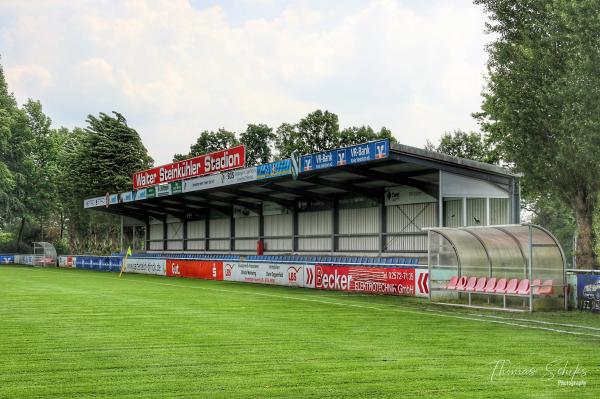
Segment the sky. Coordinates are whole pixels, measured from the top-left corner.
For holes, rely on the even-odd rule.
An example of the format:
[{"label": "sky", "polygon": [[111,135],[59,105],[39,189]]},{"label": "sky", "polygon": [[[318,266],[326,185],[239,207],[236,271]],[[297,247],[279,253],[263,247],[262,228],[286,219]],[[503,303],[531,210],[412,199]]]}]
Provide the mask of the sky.
[{"label": "sky", "polygon": [[484,33],[485,16],[481,8],[468,0],[235,0],[95,1],[43,0],[39,1],[1,0],[0,5],[0,57],[9,87],[21,104],[29,98],[40,100],[54,126],[84,127],[87,115],[117,111],[126,117],[129,125],[137,130],[156,164],[169,163],[175,153],[185,153],[203,130],[225,129],[240,132],[250,123],[265,123],[274,128],[284,122],[295,123],[316,108],[337,113],[341,127],[369,125],[376,129],[385,125],[402,144],[423,147],[428,139],[436,143],[442,133],[456,129],[477,130],[478,126],[470,114],[480,109],[486,62],[485,44],[491,39]]}]

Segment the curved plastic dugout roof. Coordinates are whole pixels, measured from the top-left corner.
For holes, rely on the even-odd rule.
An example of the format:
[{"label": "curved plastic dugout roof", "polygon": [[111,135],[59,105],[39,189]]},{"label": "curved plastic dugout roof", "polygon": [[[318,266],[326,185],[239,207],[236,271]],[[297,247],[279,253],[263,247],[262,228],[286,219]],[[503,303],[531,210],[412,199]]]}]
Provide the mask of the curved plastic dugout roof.
[{"label": "curved plastic dugout roof", "polygon": [[[565,257],[561,247],[556,239],[550,232],[539,226],[531,224],[451,228],[427,228],[430,232],[429,246],[430,252],[430,264],[435,268],[458,269],[459,274],[511,278],[534,278],[562,280],[564,275]],[[528,269],[531,261],[531,275]]]}]

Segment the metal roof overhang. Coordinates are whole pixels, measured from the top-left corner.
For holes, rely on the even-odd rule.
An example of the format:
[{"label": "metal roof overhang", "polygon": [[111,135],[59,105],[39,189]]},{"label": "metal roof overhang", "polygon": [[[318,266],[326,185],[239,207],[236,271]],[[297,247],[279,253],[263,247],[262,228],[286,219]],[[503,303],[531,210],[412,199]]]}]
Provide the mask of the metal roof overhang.
[{"label": "metal roof overhang", "polygon": [[517,178],[505,169],[496,166],[445,155],[434,152],[393,143],[390,147],[389,158],[358,164],[322,169],[301,173],[296,181],[289,175],[163,197],[123,203],[93,209],[114,214],[145,220],[149,217],[164,219],[169,215],[182,219],[192,220],[205,218],[211,209],[227,215],[232,214],[234,206],[243,206],[259,214],[262,202],[272,202],[291,209],[300,201],[317,201],[332,205],[334,200],[358,195],[381,202],[386,187],[402,185],[416,188],[436,198],[439,196],[438,171],[444,171],[488,181],[510,191],[512,182]]}]

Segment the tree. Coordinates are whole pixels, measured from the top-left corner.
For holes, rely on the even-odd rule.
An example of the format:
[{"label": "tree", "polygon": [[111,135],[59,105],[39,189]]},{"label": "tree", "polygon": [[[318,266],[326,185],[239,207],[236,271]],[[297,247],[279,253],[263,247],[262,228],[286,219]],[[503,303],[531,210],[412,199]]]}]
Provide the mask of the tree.
[{"label": "tree", "polygon": [[597,1],[526,0],[518,2],[506,0],[475,0],[482,5],[491,18],[486,28],[497,37],[487,48],[489,54],[487,84],[483,96],[482,111],[476,115],[505,159],[514,162],[516,171],[525,172],[524,181],[529,189],[542,195],[552,194],[573,211],[578,230],[577,258],[579,267],[596,269],[598,265],[594,244],[593,216],[596,210],[600,185],[600,159],[596,151],[600,144],[600,69],[600,22]]},{"label": "tree", "polygon": [[131,190],[132,186],[132,176],[134,172],[149,168],[153,163],[136,130],[128,126],[125,118],[119,112],[113,112],[115,118],[101,112],[98,117],[89,114],[87,120],[88,125],[85,129],[84,141],[76,160],[79,175],[77,179],[80,183],[79,187],[80,194],[92,196],[99,195],[109,192],[119,192]]},{"label": "tree", "polygon": [[196,143],[190,146],[190,152],[187,154],[175,154],[172,161],[175,162],[194,157],[204,154],[233,147],[240,144],[234,133],[226,130],[222,128],[215,132],[206,130],[201,133],[196,142]]},{"label": "tree", "polygon": [[467,133],[461,130],[457,129],[451,133],[447,132],[443,134],[437,146],[427,139],[426,149],[462,158],[493,164],[498,164],[500,160],[499,154],[495,149],[482,134],[474,132]]},{"label": "tree", "polygon": [[283,123],[277,130],[276,147],[279,153],[280,158],[288,158],[295,149],[301,154],[327,150],[336,147],[339,142],[339,125],[337,115],[328,111],[316,110],[300,120],[298,124],[294,125]]},{"label": "tree", "polygon": [[337,146],[342,147],[349,146],[366,142],[376,140],[388,138],[392,141],[396,141],[389,129],[382,127],[379,132],[375,132],[370,126],[363,126],[359,127],[351,127],[343,129],[339,134]]},{"label": "tree", "polygon": [[70,248],[74,250],[89,253],[104,253],[118,249],[119,225],[114,216],[82,210],[83,199],[102,195],[107,192],[113,193],[132,190],[132,173],[151,167],[152,161],[136,130],[128,126],[125,117],[113,111],[114,117],[101,113],[97,117],[89,115],[87,119],[88,126],[84,129],[76,129],[62,138],[63,150],[61,154],[62,178],[70,200],[66,206],[68,217]]},{"label": "tree", "polygon": [[273,133],[273,129],[264,124],[248,124],[247,128],[240,136],[240,142],[245,146],[246,152],[246,165],[251,166],[271,162],[272,153],[271,146],[276,137],[275,133]]}]

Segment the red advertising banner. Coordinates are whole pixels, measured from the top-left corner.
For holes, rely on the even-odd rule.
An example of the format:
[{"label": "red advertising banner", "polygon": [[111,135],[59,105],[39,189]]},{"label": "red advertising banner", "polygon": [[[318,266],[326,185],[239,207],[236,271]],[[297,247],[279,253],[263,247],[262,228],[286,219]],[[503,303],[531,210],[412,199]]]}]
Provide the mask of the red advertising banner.
[{"label": "red advertising banner", "polygon": [[166,272],[167,276],[185,277],[215,280],[223,280],[223,262],[219,261],[208,261],[186,260],[167,260],[166,268],[167,268]]},{"label": "red advertising banner", "polygon": [[411,296],[415,296],[415,270],[411,268],[392,268],[370,267],[338,266],[315,265],[315,288],[320,289],[362,292],[378,294]]},{"label": "red advertising banner", "polygon": [[135,172],[133,176],[133,189],[138,189],[174,181],[240,168],[245,166],[245,147],[241,145],[232,148],[198,156],[193,158],[170,164],[156,167],[148,170]]}]

